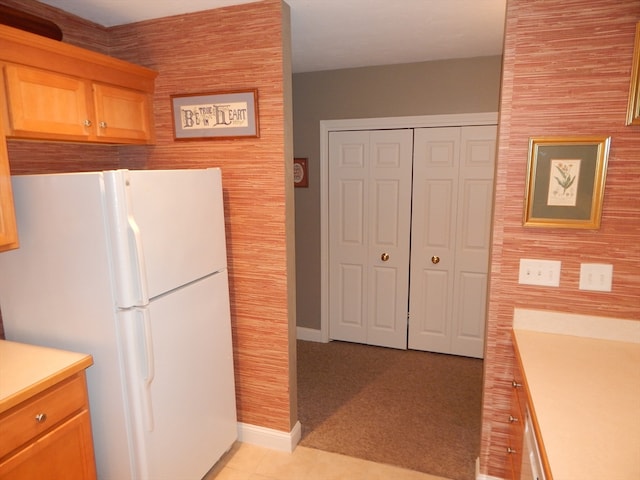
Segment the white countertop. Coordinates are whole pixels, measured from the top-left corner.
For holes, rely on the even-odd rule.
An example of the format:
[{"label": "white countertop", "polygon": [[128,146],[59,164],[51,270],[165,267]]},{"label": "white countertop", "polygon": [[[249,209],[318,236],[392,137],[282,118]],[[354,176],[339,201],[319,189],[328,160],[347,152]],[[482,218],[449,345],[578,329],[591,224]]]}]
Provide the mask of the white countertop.
[{"label": "white countertop", "polygon": [[0,413],[5,411],[32,396],[44,390],[66,378],[92,365],[93,361],[91,355],[65,351],[3,340],[0,340]]},{"label": "white countertop", "polygon": [[514,324],[514,339],[523,370],[526,386],[532,405],[531,409],[554,480],[640,480],[640,345],[631,338],[627,341],[604,339],[532,330],[529,323],[526,330],[517,320]]}]

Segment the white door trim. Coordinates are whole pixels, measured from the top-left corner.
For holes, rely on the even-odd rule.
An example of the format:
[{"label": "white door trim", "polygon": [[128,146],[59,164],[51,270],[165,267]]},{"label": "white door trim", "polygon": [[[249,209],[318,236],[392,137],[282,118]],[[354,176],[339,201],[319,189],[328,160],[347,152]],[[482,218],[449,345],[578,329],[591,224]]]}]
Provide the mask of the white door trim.
[{"label": "white door trim", "polygon": [[498,112],[490,112],[486,113],[476,113],[441,115],[398,117],[366,118],[362,119],[320,120],[320,166],[321,238],[321,321],[320,340],[325,343],[329,341],[329,260],[328,249],[329,241],[328,222],[329,218],[328,199],[328,191],[329,187],[328,172],[329,132],[334,131],[403,128],[435,127],[481,125],[496,125],[498,121]]}]

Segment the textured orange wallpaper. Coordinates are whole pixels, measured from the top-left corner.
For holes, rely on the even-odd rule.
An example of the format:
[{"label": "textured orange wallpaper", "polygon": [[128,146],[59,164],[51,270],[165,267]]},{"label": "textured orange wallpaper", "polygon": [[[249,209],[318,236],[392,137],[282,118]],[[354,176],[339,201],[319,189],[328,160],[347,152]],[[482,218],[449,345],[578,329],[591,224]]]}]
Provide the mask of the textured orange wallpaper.
[{"label": "textured orange wallpaper", "polygon": [[[486,346],[481,471],[496,477],[506,477],[507,424],[512,360],[510,333],[514,307],[530,308],[640,320],[640,126],[624,126],[627,105],[635,25],[640,19],[640,1],[578,0],[508,0],[501,105],[490,298]],[[529,136],[611,135],[611,144],[601,227],[598,231],[522,228],[522,218]],[[543,288],[517,284],[520,258],[562,260],[560,288]],[[614,264],[613,292],[586,292],[578,289],[580,262]]]},{"label": "textured orange wallpaper", "polygon": [[[240,422],[289,432],[296,420],[295,385],[290,385],[290,369],[295,367],[295,348],[291,354],[289,344],[289,303],[285,221],[286,188],[294,188],[285,184],[285,136],[282,4],[279,0],[266,0],[260,2],[104,29],[34,2],[14,2],[15,6],[52,19],[60,25],[67,41],[158,70],[154,105],[157,142],[155,146],[113,147],[43,143],[10,142],[11,173],[27,173],[118,168],[188,168],[218,166],[222,168],[226,219],[238,413]],[[258,88],[260,123],[260,138],[174,142],[171,120],[170,95],[246,88]]]},{"label": "textured orange wallpaper", "polygon": [[[624,127],[635,22],[640,20],[640,0],[508,0],[501,110],[485,377],[481,455],[481,472],[498,477],[504,476],[510,372],[512,364],[510,332],[515,306],[640,320],[640,146],[640,127]],[[158,131],[156,147],[104,147],[24,143],[9,145],[13,173],[118,167],[166,168],[214,165],[223,167],[229,250],[238,406],[241,421],[289,432],[292,426],[291,356],[287,348],[287,290],[284,219],[285,209],[282,68],[283,59],[279,0],[124,26],[106,31],[28,0],[4,0],[6,4],[43,13],[70,30],[64,40],[101,51],[110,46],[112,55],[159,70],[154,114]],[[601,230],[595,231],[525,229],[521,226],[528,137],[545,135],[611,135],[612,139]],[[232,141],[172,142],[168,95],[233,88],[255,87],[259,88],[261,138]],[[522,257],[562,260],[561,286],[556,289],[517,285],[518,260]],[[615,265],[612,293],[590,293],[577,290],[580,262],[603,262]]]}]

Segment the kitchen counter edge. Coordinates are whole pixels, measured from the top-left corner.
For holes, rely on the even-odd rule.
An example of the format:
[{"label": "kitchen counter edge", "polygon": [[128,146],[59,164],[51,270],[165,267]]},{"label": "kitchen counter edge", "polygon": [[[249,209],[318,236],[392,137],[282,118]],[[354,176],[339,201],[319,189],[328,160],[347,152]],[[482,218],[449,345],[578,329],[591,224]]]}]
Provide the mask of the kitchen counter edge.
[{"label": "kitchen counter edge", "polygon": [[0,414],[1,414],[33,396],[93,365],[93,357],[89,354],[73,352],[6,340],[0,340]]}]

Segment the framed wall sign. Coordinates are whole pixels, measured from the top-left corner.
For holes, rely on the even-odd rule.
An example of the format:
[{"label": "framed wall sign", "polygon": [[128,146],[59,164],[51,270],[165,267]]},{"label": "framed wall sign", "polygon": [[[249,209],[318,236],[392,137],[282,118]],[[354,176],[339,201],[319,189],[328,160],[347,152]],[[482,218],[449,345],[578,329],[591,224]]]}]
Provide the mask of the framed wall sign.
[{"label": "framed wall sign", "polygon": [[610,137],[549,137],[545,138],[530,138],[529,143],[529,153],[525,194],[524,217],[524,226],[596,229],[600,226],[601,214],[610,141]]},{"label": "framed wall sign", "polygon": [[294,187],[300,187],[307,188],[309,184],[308,173],[308,158],[294,158],[294,168],[293,172],[294,176]]},{"label": "framed wall sign", "polygon": [[201,94],[175,95],[171,96],[172,110],[174,129],[174,138],[178,140],[199,139],[224,139],[242,137],[259,137],[258,92],[254,89],[237,91],[205,93]]},{"label": "framed wall sign", "polygon": [[629,125],[640,125],[640,21],[636,25],[634,49],[633,54],[631,79],[630,84],[626,124]]}]

